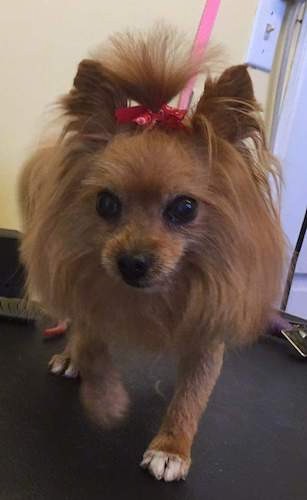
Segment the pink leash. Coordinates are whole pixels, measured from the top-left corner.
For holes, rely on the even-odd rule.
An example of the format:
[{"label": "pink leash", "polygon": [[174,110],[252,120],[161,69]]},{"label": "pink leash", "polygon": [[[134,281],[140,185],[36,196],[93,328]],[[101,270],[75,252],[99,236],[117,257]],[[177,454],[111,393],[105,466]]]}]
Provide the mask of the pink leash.
[{"label": "pink leash", "polygon": [[[192,57],[200,55],[205,49],[207,45],[211,35],[218,12],[221,0],[207,0],[205,4],[198,28],[195,38],[192,51]],[[189,106],[192,98],[194,85],[196,80],[196,76],[189,81],[187,85],[181,93],[179,100],[179,109],[187,109]]]}]

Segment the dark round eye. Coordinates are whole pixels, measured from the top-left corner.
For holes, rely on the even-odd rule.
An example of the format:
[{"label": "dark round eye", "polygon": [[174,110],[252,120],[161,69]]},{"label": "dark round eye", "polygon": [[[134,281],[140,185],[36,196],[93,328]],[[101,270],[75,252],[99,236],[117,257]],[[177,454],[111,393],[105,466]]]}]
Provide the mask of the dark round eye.
[{"label": "dark round eye", "polygon": [[98,214],[102,217],[106,219],[113,219],[119,216],[121,211],[121,203],[118,197],[113,193],[106,190],[101,192],[97,195],[96,208]]},{"label": "dark round eye", "polygon": [[164,212],[164,216],[167,220],[173,224],[179,225],[183,225],[192,222],[195,218],[197,214],[197,207],[198,209],[197,201],[192,198],[187,197],[189,196],[180,195],[171,201],[167,206]]}]

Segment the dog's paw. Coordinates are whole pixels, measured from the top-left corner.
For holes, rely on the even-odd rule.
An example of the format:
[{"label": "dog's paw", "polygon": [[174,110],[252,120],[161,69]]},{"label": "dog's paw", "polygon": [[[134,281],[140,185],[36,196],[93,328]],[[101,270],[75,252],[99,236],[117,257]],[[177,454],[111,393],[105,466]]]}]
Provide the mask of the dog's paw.
[{"label": "dog's paw", "polygon": [[117,426],[127,414],[129,406],[129,398],[127,393],[119,378],[107,376],[104,380],[99,380],[94,383],[88,381],[84,378],[81,384],[81,390],[80,392],[81,400],[89,418],[95,424],[105,428],[111,428]]},{"label": "dog's paw", "polygon": [[64,352],[65,353],[55,354],[49,362],[49,368],[51,372],[56,375],[62,375],[67,378],[77,378],[79,375],[79,371],[70,358],[68,354]]},{"label": "dog's paw", "polygon": [[182,479],[185,480],[187,476],[190,466],[191,461],[188,459],[184,459],[177,455],[169,453],[162,451],[152,449],[148,449],[143,455],[143,459],[141,463],[141,467],[148,470],[155,478],[159,480],[163,479],[167,482],[173,481],[177,481]]}]

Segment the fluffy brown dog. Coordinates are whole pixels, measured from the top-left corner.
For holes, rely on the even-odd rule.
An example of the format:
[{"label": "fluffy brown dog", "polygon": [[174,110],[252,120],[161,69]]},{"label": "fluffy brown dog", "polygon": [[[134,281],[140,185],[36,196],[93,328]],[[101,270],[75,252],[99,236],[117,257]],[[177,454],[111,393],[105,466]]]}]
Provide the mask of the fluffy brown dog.
[{"label": "fluffy brown dog", "polygon": [[[72,318],[71,333],[66,351],[52,360],[52,371],[64,370],[68,365],[67,375],[81,374],[81,397],[92,418],[98,423],[108,425],[123,416],[127,408],[128,398],[108,353],[108,344],[127,343],[135,349],[140,345],[152,350],[172,350],[178,358],[178,381],[174,395],[160,429],[145,452],[142,464],[157,478],[169,481],[186,477],[190,464],[191,445],[201,416],[221,369],[225,344],[241,344],[256,338],[266,327],[272,305],[278,296],[283,258],[283,240],[278,216],[272,201],[269,176],[279,176],[267,149],[250,78],[244,65],[229,68],[217,79],[207,78],[203,94],[194,110],[181,121],[170,122],[151,118],[181,90],[192,76],[200,70],[199,62],[190,62],[188,52],[182,52],[173,36],[166,29],[144,36],[115,36],[110,47],[94,59],[81,61],[71,92],[60,101],[65,114],[65,126],[58,138],[36,152],[24,168],[20,183],[20,197],[24,220],[24,236],[21,249],[22,259],[27,269],[29,294],[38,297],[55,317]],[[116,110],[127,107],[131,99],[142,105],[151,119],[150,126],[135,122],[117,123]]]}]

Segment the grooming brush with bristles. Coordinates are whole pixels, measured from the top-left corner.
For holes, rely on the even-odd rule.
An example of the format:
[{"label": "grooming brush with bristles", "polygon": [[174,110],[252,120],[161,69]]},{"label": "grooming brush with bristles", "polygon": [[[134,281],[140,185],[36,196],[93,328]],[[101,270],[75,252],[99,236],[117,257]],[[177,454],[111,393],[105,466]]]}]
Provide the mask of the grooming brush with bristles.
[{"label": "grooming brush with bristles", "polygon": [[38,325],[38,329],[43,331],[43,338],[48,339],[58,337],[66,333],[70,323],[67,320],[55,323],[37,302],[31,302],[22,298],[12,298],[0,297],[0,318],[2,317],[8,319],[27,322],[36,322]]},{"label": "grooming brush with bristles", "polygon": [[0,317],[2,317],[19,320],[26,321],[33,321],[37,319],[41,315],[41,311],[39,307],[36,303],[29,302],[22,298],[14,298],[0,297]]}]

